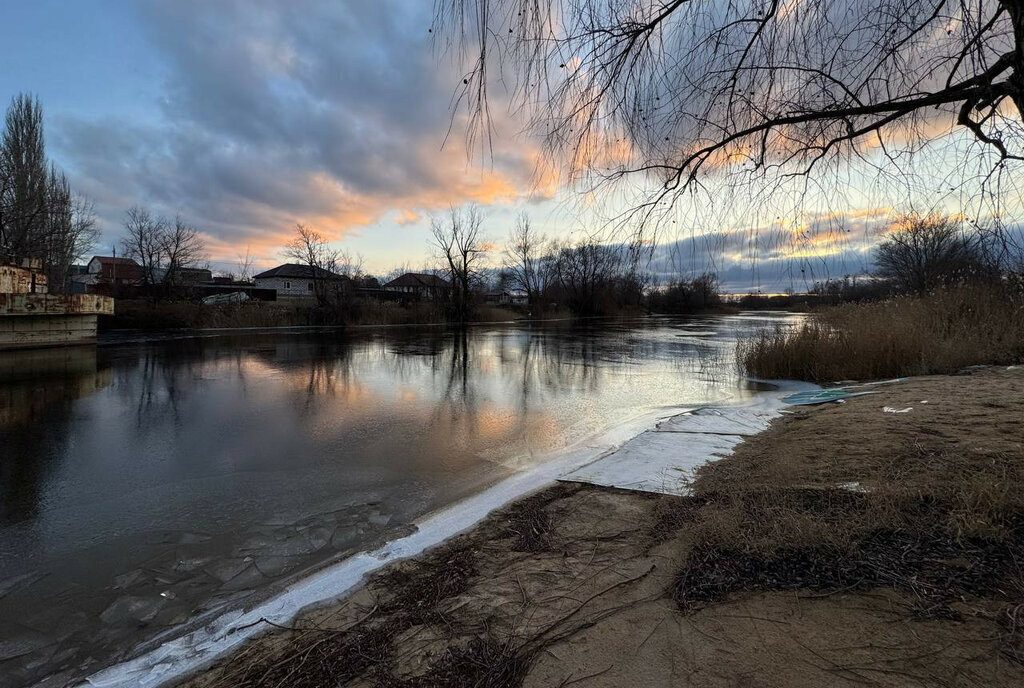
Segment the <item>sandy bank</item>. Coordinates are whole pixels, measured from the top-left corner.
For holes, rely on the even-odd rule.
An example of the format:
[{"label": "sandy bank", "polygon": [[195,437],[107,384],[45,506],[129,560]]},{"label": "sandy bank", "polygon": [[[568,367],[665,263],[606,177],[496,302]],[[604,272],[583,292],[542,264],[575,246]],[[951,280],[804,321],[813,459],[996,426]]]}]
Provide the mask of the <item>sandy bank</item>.
[{"label": "sandy bank", "polygon": [[875,395],[795,412],[698,475],[694,497],[661,496],[561,483],[490,515],[481,525],[418,558],[387,567],[352,597],[302,616],[294,628],[264,636],[187,684],[191,686],[387,686],[884,685],[1024,685],[1024,578],[1019,563],[1024,555],[1024,370],[988,369],[969,376],[919,378],[883,388]]}]

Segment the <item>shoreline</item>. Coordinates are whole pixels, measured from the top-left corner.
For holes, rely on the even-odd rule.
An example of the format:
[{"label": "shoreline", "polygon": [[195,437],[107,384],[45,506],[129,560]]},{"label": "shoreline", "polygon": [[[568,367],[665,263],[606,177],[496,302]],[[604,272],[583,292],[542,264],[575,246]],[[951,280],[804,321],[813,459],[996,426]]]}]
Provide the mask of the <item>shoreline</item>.
[{"label": "shoreline", "polygon": [[[412,534],[388,542],[374,550],[355,554],[312,571],[287,586],[284,591],[249,610],[228,610],[196,630],[169,640],[131,659],[101,670],[89,676],[78,685],[105,688],[128,686],[144,688],[175,684],[187,679],[275,626],[285,626],[303,613],[358,592],[370,576],[381,569],[433,549],[477,527],[493,513],[558,483],[559,479],[576,469],[593,464],[662,422],[707,406],[680,406],[673,409],[653,409],[600,434],[583,440],[534,467],[506,478],[479,493],[417,521]],[[710,407],[723,410],[761,408],[779,417],[782,407],[781,396],[812,385],[772,381],[775,390],[759,392],[740,404],[723,404]],[[705,460],[717,459],[709,452]]]},{"label": "shoreline", "polygon": [[796,410],[699,472],[692,497],[676,497],[561,482],[496,510],[482,522],[415,558],[395,562],[370,577],[356,592],[302,613],[292,625],[281,624],[183,683],[190,688],[287,685],[518,686],[744,685],[752,675],[765,684],[808,688],[819,685],[1020,685],[1024,676],[1024,577],[1012,562],[1021,560],[1024,469],[1021,420],[1024,409],[1024,368],[970,370],[964,377],[929,376],[881,386],[875,395]]},{"label": "shoreline", "polygon": [[354,331],[387,330],[405,328],[457,329],[461,327],[472,328],[509,325],[541,325],[563,323],[580,323],[610,321],[664,320],[698,318],[712,316],[743,317],[759,317],[775,315],[804,316],[805,312],[782,309],[755,309],[730,311],[705,311],[687,314],[647,313],[599,316],[571,316],[552,318],[520,318],[507,320],[473,321],[462,324],[444,321],[424,323],[377,323],[342,325],[304,325],[198,328],[136,329],[110,329],[101,331],[95,340],[88,343],[99,347],[216,337],[237,334],[259,335],[288,334],[327,334]]}]

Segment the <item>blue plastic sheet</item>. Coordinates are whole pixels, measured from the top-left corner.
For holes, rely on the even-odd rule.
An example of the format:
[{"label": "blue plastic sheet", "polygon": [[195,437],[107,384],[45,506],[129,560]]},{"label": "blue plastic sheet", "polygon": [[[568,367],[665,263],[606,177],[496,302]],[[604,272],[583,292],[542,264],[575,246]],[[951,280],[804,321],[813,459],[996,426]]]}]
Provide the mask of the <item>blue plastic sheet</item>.
[{"label": "blue plastic sheet", "polygon": [[877,393],[873,391],[856,391],[845,388],[835,388],[800,392],[789,395],[782,399],[783,402],[790,405],[812,405],[839,401],[854,397]]}]

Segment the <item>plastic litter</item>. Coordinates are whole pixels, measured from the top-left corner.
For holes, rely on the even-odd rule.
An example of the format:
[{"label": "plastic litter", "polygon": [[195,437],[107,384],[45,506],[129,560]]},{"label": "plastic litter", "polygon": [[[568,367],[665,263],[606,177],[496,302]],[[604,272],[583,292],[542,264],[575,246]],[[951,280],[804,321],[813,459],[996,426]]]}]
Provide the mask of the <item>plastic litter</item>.
[{"label": "plastic litter", "polygon": [[206,305],[214,305],[236,303],[242,303],[248,301],[249,297],[247,293],[239,291],[237,292],[210,295],[202,299],[202,303]]},{"label": "plastic litter", "polygon": [[910,412],[912,409],[912,407],[907,407],[899,409],[893,407],[885,406],[882,410],[886,413],[901,414]]},{"label": "plastic litter", "polygon": [[800,392],[786,396],[781,400],[785,403],[791,405],[813,405],[834,402],[860,396],[877,393],[874,391],[855,391],[845,388],[828,389],[807,391]]}]

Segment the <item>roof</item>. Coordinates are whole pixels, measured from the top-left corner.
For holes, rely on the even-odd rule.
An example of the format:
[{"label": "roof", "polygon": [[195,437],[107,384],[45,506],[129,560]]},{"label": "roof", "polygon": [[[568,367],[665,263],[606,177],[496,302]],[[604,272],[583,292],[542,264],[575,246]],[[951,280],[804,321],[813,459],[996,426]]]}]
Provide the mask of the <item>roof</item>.
[{"label": "roof", "polygon": [[133,259],[121,257],[101,256],[93,256],[89,262],[98,261],[102,264],[119,265],[125,265],[138,266],[138,263]]},{"label": "roof", "polygon": [[347,277],[330,272],[321,268],[315,268],[316,272],[312,266],[300,264],[283,264],[254,276],[253,280],[262,279],[278,278],[295,279],[348,279]]},{"label": "roof", "polygon": [[394,287],[420,287],[438,289],[445,289],[449,288],[449,283],[444,279],[432,274],[418,273],[413,273],[409,272],[402,275],[384,285],[385,288]]}]

